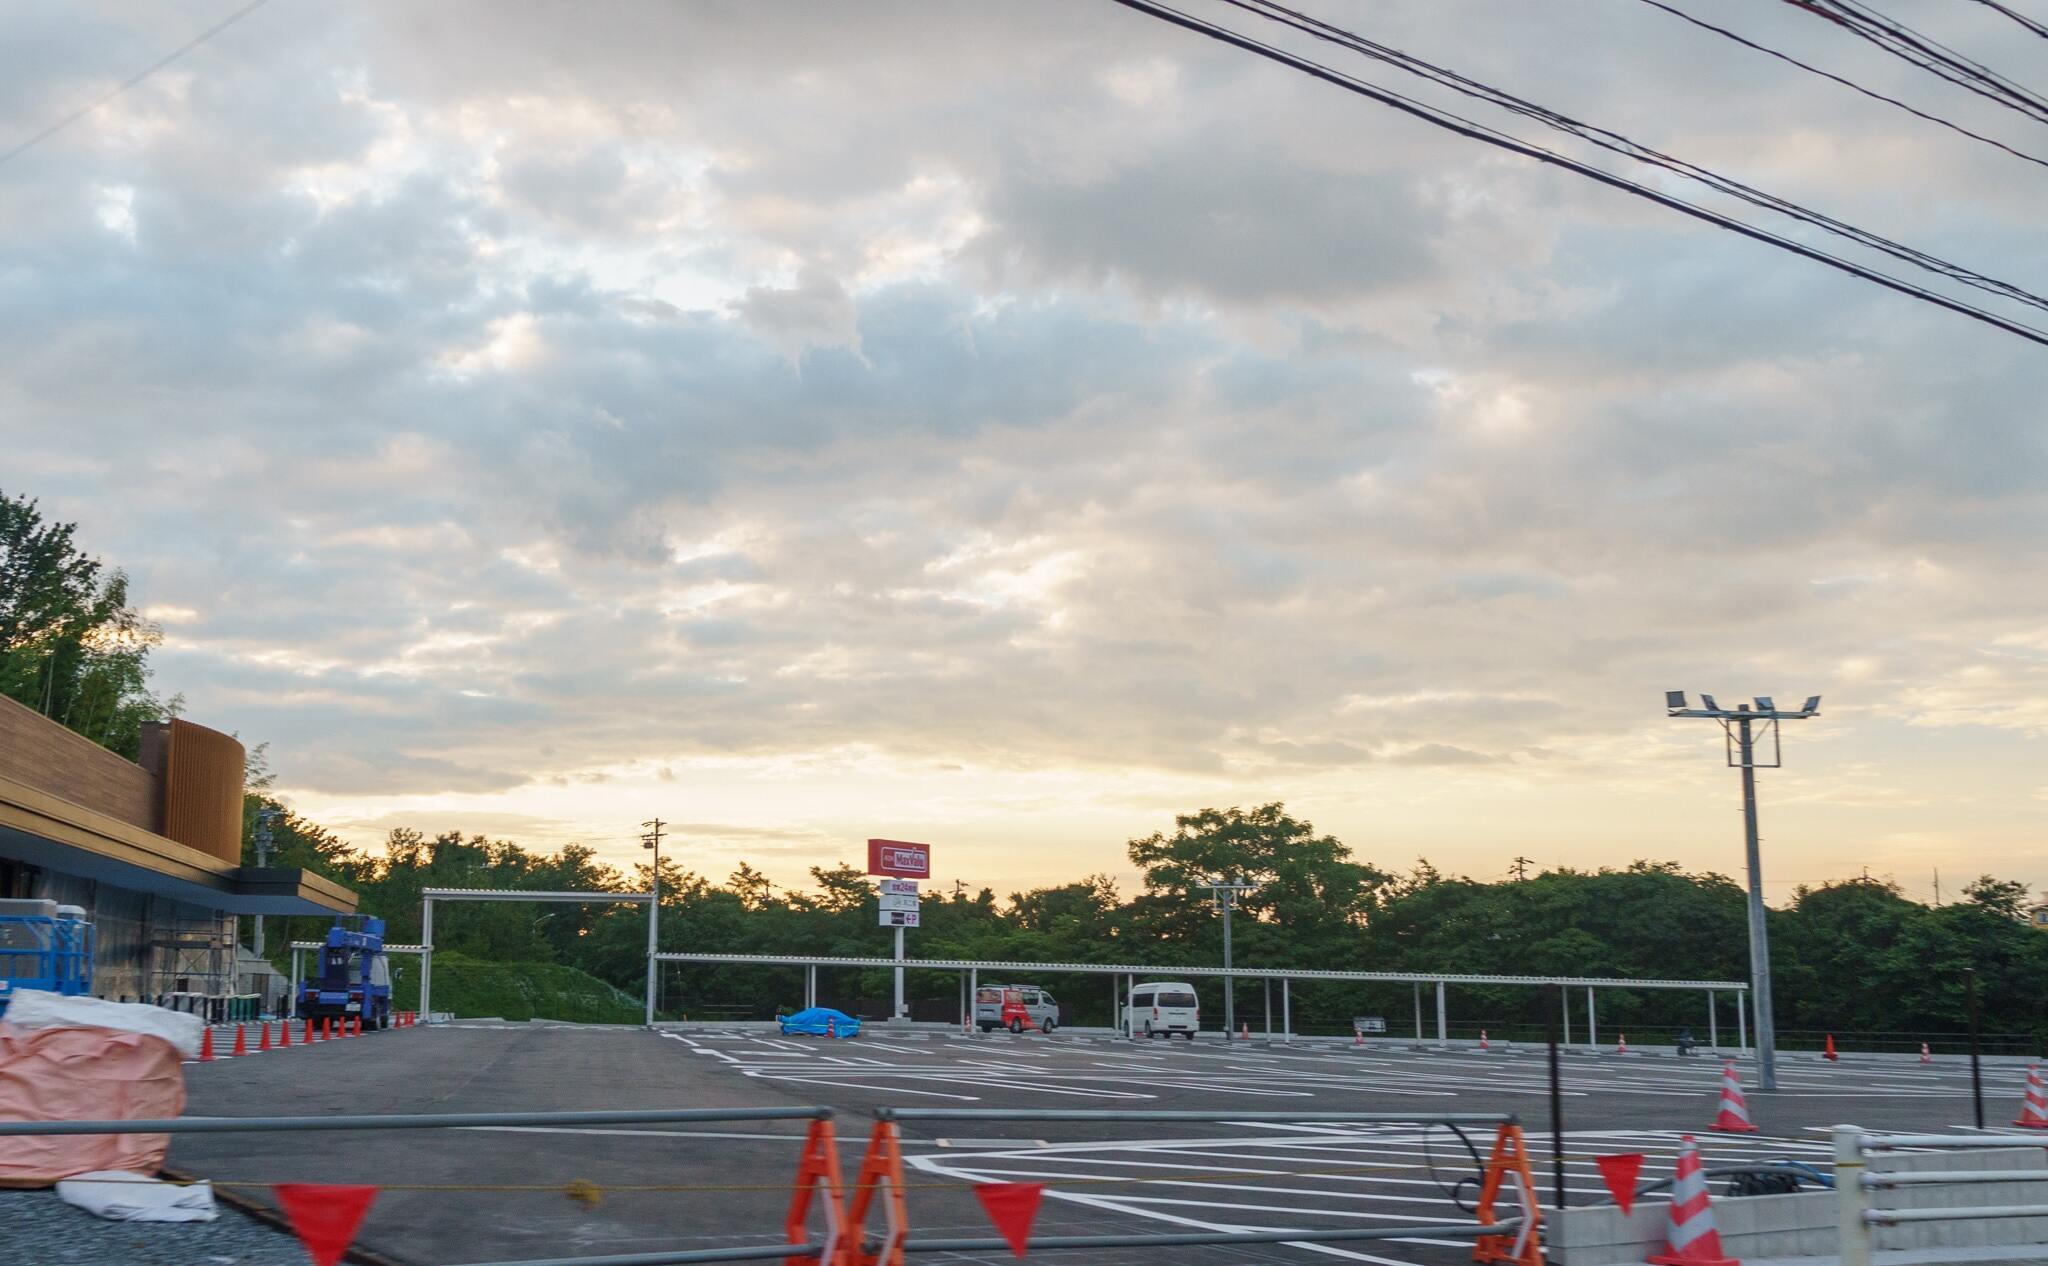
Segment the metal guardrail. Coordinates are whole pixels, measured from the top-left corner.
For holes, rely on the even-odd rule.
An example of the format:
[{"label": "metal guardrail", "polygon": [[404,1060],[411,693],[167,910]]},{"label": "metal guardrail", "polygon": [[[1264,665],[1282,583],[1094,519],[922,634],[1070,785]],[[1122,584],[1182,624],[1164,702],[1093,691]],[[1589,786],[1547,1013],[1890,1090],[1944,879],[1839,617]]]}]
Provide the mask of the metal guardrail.
[{"label": "metal guardrail", "polygon": [[1926,1188],[1940,1185],[2048,1181],[2048,1170],[1961,1170],[1874,1174],[1866,1169],[1865,1155],[1881,1152],[2001,1149],[2019,1151],[2040,1148],[2047,1140],[2006,1135],[1964,1134],[1875,1134],[1842,1125],[1833,1131],[1841,1266],[1870,1266],[1873,1248],[1871,1227],[1955,1221],[2048,1218],[2048,1204],[1959,1206],[1915,1209],[1872,1208],[1867,1201],[1871,1190]]},{"label": "metal guardrail", "polygon": [[993,1109],[906,1108],[884,1107],[875,1110],[876,1119],[902,1121],[992,1121],[1229,1123],[1243,1121],[1341,1124],[1412,1125],[1519,1125],[1519,1118],[1513,1114],[1489,1113],[1399,1114],[1336,1112],[1240,1111],[1203,1110]]},{"label": "metal guardrail", "polygon": [[191,1134],[314,1130],[452,1129],[542,1125],[579,1126],[634,1124],[671,1124],[734,1121],[831,1119],[834,1110],[822,1105],[790,1108],[623,1110],[539,1113],[472,1113],[248,1117],[198,1117],[112,1121],[0,1121],[0,1135]]}]

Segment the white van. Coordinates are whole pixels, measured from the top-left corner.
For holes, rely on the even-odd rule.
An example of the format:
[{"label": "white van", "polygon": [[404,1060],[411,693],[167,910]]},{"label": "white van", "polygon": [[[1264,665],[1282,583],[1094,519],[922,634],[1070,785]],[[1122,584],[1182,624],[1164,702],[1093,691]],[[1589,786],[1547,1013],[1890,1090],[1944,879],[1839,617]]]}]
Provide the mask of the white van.
[{"label": "white van", "polygon": [[1194,986],[1179,982],[1147,982],[1132,986],[1124,1013],[1123,1026],[1129,1038],[1167,1036],[1178,1033],[1192,1041],[1199,1030],[1199,1005]]}]

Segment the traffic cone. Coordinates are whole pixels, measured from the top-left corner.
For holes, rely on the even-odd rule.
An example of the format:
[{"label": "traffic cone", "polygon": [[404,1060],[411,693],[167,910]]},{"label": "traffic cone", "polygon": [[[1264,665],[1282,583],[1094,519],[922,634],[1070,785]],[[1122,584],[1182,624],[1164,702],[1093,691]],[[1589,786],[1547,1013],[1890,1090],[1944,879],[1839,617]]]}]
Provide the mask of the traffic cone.
[{"label": "traffic cone", "polygon": [[1483,1052],[1490,1051],[1490,1046],[1487,1031],[1482,1029],[1479,1042],[1479,1050]]},{"label": "traffic cone", "polygon": [[1655,1266],[1739,1266],[1738,1262],[1725,1256],[1713,1218],[1707,1184],[1693,1135],[1684,1135],[1671,1191],[1670,1222],[1665,1252],[1647,1258]]},{"label": "traffic cone", "polygon": [[1920,1049],[1920,1057],[1919,1062],[1924,1065],[1933,1063],[1928,1043],[1922,1042]]},{"label": "traffic cone", "polygon": [[1619,1041],[1615,1053],[1619,1055],[1625,1055],[1629,1053],[1625,1032],[1619,1035]]},{"label": "traffic cone", "polygon": [[1757,1128],[1751,1122],[1733,1060],[1724,1063],[1721,1083],[1719,1109],[1711,1128],[1720,1132],[1745,1133],[1756,1132]]},{"label": "traffic cone", "polygon": [[212,1062],[215,1058],[213,1047],[213,1037],[212,1028],[209,1026],[204,1029],[199,1057],[199,1062]]},{"label": "traffic cone", "polygon": [[279,1049],[288,1049],[292,1046],[291,1033],[292,1026],[289,1017],[280,1023],[280,1036]]},{"label": "traffic cone", "polygon": [[2022,1116],[2013,1123],[2017,1126],[2033,1129],[2048,1129],[2048,1089],[2044,1089],[2038,1063],[2029,1065],[2026,1095]]},{"label": "traffic cone", "polygon": [[272,1050],[269,1021],[261,1023],[260,1030],[260,1039],[258,1047],[258,1053],[264,1053]]},{"label": "traffic cone", "polygon": [[1363,1047],[1365,1044],[1363,1040],[1363,1032],[1362,1028],[1354,1028],[1354,1047]]},{"label": "traffic cone", "polygon": [[320,1034],[320,1041],[325,1042],[334,1040],[334,1033],[333,1018],[329,1016],[322,1019]]},{"label": "traffic cone", "polygon": [[828,1015],[825,1036],[829,1039],[836,1039],[836,1017]]},{"label": "traffic cone", "polygon": [[1825,1046],[1822,1058],[1831,1062],[1837,1062],[1839,1058],[1832,1034],[1827,1034],[1825,1041]]},{"label": "traffic cone", "polygon": [[316,1035],[314,1021],[311,1017],[306,1017],[304,1021],[303,1044],[309,1045],[316,1041]]},{"label": "traffic cone", "polygon": [[230,1054],[232,1058],[244,1057],[249,1053],[246,1042],[245,1025],[237,1024],[234,1044]]},{"label": "traffic cone", "polygon": [[1249,1042],[1248,1022],[1241,1022],[1241,1028],[1240,1039]]}]

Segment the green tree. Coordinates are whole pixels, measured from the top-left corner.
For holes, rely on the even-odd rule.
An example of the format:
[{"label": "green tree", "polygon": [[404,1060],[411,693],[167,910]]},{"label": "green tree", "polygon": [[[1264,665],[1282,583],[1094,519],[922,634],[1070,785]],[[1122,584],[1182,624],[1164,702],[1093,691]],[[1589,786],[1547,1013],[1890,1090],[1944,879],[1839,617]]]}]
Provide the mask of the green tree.
[{"label": "green tree", "polygon": [[180,700],[160,701],[148,690],[147,653],[162,640],[161,631],[128,606],[127,576],[82,553],[75,544],[76,524],[45,522],[36,501],[0,493],[0,693],[132,759],[138,754],[142,724],[174,714]]}]

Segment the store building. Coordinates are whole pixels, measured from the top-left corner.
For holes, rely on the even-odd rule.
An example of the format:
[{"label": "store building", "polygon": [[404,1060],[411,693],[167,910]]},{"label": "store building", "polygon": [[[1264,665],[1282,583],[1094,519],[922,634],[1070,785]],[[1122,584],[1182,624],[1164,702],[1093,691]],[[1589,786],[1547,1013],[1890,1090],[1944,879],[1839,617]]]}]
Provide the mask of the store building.
[{"label": "store building", "polygon": [[241,865],[244,749],[232,736],[180,719],[145,727],[140,759],[133,763],[9,699],[0,698],[0,898],[39,898],[82,907],[96,927],[94,994],[119,1001],[154,1001],[170,993],[222,996],[237,993],[236,932],[239,915],[321,915],[355,912],[356,894],[316,874],[295,868]]}]

